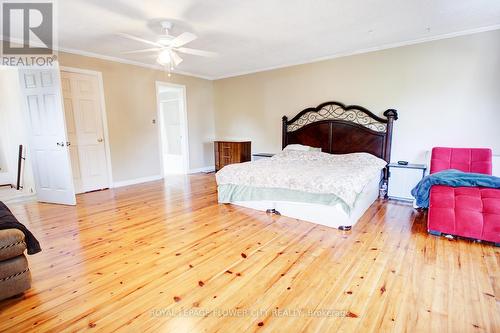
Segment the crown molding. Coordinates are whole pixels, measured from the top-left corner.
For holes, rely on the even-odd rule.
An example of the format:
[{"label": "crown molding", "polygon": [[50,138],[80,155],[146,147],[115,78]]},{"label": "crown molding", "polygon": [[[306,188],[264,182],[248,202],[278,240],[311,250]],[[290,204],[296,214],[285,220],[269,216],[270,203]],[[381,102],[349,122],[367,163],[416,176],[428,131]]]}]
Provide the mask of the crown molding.
[{"label": "crown molding", "polygon": [[411,40],[401,42],[385,44],[385,45],[361,49],[353,51],[338,53],[333,55],[316,58],[310,60],[286,63],[281,65],[266,67],[248,71],[235,72],[230,74],[214,77],[213,80],[218,80],[240,76],[248,75],[252,74],[295,66],[309,64],[317,62],[339,58],[384,50],[434,41],[469,35],[484,32],[496,30],[500,30],[500,24],[490,26],[465,30],[457,32],[444,34]]},{"label": "crown molding", "polygon": [[[60,47],[56,48],[57,52],[61,52],[78,55],[100,59],[115,62],[147,68],[162,71],[166,71],[162,66],[124,59],[119,57],[111,56],[92,52],[68,48]],[[207,80],[213,80],[213,78],[192,73],[183,71],[180,71],[175,69],[170,72],[177,74],[199,78]],[[15,38],[10,38],[9,41],[20,45],[24,43],[21,39]],[[45,46],[42,44],[38,43],[34,43],[35,46]],[[4,40],[4,36],[0,36],[0,40],[3,41]]]},{"label": "crown molding", "polygon": [[[57,52],[62,52],[67,53],[95,58],[110,61],[131,65],[152,69],[162,71],[166,71],[162,66],[135,61],[113,56],[110,56],[92,52],[74,49],[68,48],[59,48]],[[194,73],[183,71],[178,70],[174,68],[171,72],[177,74],[194,77],[207,80],[213,80],[213,78],[211,77],[200,75]]]},{"label": "crown molding", "polygon": [[[344,57],[406,46],[463,36],[500,29],[500,24],[489,26],[433,36],[393,43],[386,44],[379,46],[338,53],[332,55],[310,59],[304,61],[290,62],[279,65],[259,68],[252,70],[235,72],[219,76],[207,76],[185,71],[181,71],[174,69],[171,73],[189,76],[212,81],[252,74],[295,66],[302,65]],[[165,71],[162,66],[124,59],[123,58],[70,48],[59,48],[58,51],[100,59],[152,69],[161,71]]]}]

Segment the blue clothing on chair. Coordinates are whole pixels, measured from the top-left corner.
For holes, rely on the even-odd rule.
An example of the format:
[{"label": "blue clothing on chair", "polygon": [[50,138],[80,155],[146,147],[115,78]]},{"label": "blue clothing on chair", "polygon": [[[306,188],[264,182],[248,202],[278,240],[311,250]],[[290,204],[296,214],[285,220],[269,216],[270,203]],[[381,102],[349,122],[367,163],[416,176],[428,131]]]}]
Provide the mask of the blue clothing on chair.
[{"label": "blue clothing on chair", "polygon": [[477,173],[464,172],[454,169],[450,169],[434,173],[425,177],[412,189],[411,194],[416,198],[416,204],[418,207],[427,208],[429,207],[429,200],[431,187],[434,185],[442,185],[454,187],[477,187],[500,188],[500,177]]}]

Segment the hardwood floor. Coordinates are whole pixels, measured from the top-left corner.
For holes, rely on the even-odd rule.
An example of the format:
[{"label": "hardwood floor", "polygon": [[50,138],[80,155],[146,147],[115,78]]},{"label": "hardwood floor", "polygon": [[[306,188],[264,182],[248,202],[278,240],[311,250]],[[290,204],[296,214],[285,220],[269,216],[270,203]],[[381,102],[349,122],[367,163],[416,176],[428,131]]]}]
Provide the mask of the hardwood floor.
[{"label": "hardwood floor", "polygon": [[214,175],[195,175],[168,178],[165,183],[157,182],[80,195],[77,208],[35,203],[10,205],[21,221],[30,227],[42,244],[43,252],[29,257],[33,281],[33,288],[20,297],[0,302],[0,332],[96,330],[100,331],[161,332],[317,331],[368,332],[391,331],[423,332],[500,331],[500,249],[489,245],[460,240],[450,240],[427,235],[425,228],[425,214],[414,211],[409,205],[396,202],[376,202],[349,233],[313,224],[228,205],[218,205]]}]

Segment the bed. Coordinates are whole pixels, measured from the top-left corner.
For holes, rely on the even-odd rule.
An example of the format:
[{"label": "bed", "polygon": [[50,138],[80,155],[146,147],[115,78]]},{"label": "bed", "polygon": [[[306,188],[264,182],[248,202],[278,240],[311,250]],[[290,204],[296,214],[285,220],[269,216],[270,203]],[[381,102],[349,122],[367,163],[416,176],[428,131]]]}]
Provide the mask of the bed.
[{"label": "bed", "polygon": [[398,117],[396,110],[390,109],[383,113],[384,117],[379,117],[362,107],[354,105],[348,106],[338,102],[327,102],[315,107],[305,109],[289,120],[285,115],[282,120],[282,152],[269,159],[229,165],[221,169],[216,175],[219,202],[232,204],[269,212],[344,230],[349,230],[378,197],[381,182],[387,179],[386,165],[390,160],[393,123]]}]

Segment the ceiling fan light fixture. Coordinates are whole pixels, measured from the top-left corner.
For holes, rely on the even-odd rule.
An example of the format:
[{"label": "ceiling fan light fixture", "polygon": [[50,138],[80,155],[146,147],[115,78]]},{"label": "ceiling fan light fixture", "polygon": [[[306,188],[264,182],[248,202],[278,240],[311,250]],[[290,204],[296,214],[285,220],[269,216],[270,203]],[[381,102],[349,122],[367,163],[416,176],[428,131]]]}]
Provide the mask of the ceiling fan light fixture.
[{"label": "ceiling fan light fixture", "polygon": [[172,70],[180,64],[183,60],[178,53],[185,54],[206,57],[212,57],[216,54],[212,52],[184,47],[187,44],[197,39],[196,35],[189,32],[184,32],[177,36],[170,35],[169,32],[173,25],[170,21],[163,21],[161,24],[165,34],[160,35],[157,41],[153,41],[145,39],[126,33],[118,33],[119,36],[138,42],[154,46],[154,48],[150,48],[123,52],[125,54],[134,54],[154,52],[159,52],[155,62],[167,69]]},{"label": "ceiling fan light fixture", "polygon": [[164,46],[168,46],[173,38],[166,36],[161,36],[157,41],[157,43],[162,45]]},{"label": "ceiling fan light fixture", "polygon": [[171,53],[167,50],[163,50],[165,51],[160,52],[159,57],[158,55],[157,61],[160,65],[165,66],[169,65],[170,64],[172,60],[170,54]]}]

